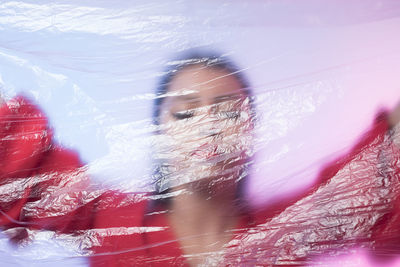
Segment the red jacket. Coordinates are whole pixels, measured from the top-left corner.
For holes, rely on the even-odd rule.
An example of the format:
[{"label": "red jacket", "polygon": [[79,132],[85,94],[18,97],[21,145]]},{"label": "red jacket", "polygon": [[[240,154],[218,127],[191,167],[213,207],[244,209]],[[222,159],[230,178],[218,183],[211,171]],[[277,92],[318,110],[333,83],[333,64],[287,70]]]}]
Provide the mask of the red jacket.
[{"label": "red jacket", "polygon": [[[56,231],[60,235],[68,235],[72,243],[88,253],[92,266],[186,265],[179,243],[171,229],[162,207],[152,205],[152,195],[144,193],[130,194],[91,188],[84,167],[77,154],[55,144],[45,116],[38,108],[20,96],[0,108],[0,224],[13,241],[28,239],[32,231],[43,229]],[[386,120],[382,116],[349,154],[324,168],[315,184],[303,193],[262,210],[249,211],[243,215],[232,239],[217,262],[224,265],[261,265],[290,264],[303,265],[321,255],[337,255],[350,248],[359,247],[368,249],[375,255],[400,254],[400,156],[398,132],[389,131]]]}]

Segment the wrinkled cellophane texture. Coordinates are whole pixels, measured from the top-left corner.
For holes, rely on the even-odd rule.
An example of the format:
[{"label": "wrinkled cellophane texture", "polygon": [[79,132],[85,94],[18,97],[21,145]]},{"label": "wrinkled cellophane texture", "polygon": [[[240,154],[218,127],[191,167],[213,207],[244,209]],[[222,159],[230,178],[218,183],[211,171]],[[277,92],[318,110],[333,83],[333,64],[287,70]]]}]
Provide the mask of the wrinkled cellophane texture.
[{"label": "wrinkled cellophane texture", "polygon": [[308,266],[400,266],[400,124],[391,125],[387,117],[400,100],[400,2],[395,0],[375,0],[321,1],[313,0],[249,1],[208,0],[202,1],[145,1],[40,0],[36,1],[0,1],[0,266],[264,266],[285,265]]}]

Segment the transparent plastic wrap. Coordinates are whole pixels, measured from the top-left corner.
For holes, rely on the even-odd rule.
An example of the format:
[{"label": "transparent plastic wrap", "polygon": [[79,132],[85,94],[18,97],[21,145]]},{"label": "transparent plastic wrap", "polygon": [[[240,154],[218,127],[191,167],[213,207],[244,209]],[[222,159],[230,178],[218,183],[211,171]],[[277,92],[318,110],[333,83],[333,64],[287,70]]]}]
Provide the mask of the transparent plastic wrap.
[{"label": "transparent plastic wrap", "polygon": [[398,266],[400,262],[400,43],[400,2],[371,0],[329,1],[304,0],[260,1],[96,1],[0,1],[0,266],[184,266]]}]

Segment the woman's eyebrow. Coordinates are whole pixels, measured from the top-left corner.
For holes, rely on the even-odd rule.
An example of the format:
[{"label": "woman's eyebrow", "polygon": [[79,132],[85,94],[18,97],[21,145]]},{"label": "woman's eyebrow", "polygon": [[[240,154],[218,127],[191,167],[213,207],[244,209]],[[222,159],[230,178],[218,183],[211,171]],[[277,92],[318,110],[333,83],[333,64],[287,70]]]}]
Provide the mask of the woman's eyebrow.
[{"label": "woman's eyebrow", "polygon": [[237,99],[239,96],[239,94],[235,93],[231,93],[233,94],[230,94],[218,96],[215,97],[214,100],[215,103],[219,103],[224,101]]},{"label": "woman's eyebrow", "polygon": [[179,96],[174,96],[175,100],[179,100],[181,101],[194,103],[199,102],[199,96],[195,95],[177,95]]}]

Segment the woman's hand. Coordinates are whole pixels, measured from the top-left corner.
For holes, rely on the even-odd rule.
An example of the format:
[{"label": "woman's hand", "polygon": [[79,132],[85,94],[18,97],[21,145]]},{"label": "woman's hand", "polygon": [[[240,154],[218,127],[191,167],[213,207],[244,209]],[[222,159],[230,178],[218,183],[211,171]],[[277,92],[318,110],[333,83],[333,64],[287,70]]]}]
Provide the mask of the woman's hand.
[{"label": "woman's hand", "polygon": [[388,120],[391,127],[392,125],[392,127],[400,123],[400,101],[395,108],[389,113]]}]

